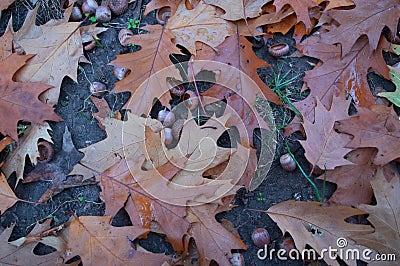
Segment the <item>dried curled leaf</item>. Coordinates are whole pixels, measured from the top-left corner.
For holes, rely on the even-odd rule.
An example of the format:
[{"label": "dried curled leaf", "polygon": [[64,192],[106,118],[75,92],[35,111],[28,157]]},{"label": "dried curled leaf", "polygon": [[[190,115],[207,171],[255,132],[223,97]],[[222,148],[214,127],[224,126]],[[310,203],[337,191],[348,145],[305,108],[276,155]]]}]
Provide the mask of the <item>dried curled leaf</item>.
[{"label": "dried curled leaf", "polygon": [[236,0],[232,1],[216,0],[205,0],[204,2],[211,5],[217,6],[223,9],[226,13],[221,16],[223,19],[235,21],[237,20],[257,17],[261,14],[262,8],[266,3],[271,2],[271,0]]}]

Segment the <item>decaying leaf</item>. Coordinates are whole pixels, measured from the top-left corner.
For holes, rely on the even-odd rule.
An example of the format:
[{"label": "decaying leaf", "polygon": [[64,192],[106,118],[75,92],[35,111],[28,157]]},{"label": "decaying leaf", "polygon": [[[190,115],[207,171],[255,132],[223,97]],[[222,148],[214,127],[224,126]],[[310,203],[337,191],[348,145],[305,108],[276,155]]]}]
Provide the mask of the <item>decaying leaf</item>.
[{"label": "decaying leaf", "polygon": [[[352,165],[340,166],[331,171],[326,171],[326,181],[335,183],[337,184],[337,188],[334,193],[330,198],[329,201],[337,204],[352,206],[357,206],[360,204],[370,204],[373,193],[370,181],[376,177],[378,171],[386,176],[389,181],[394,177],[398,176],[397,170],[395,166],[389,164],[382,167],[372,164],[377,152],[375,148],[360,148],[362,149],[357,149],[349,153],[346,157],[349,161],[353,163]],[[324,174],[317,178],[323,181],[325,178]]]},{"label": "decaying leaf", "polygon": [[133,248],[131,241],[146,234],[150,231],[137,226],[114,227],[110,225],[111,220],[110,216],[84,216],[77,218],[70,224],[68,235],[68,242],[66,259],[69,259],[77,255],[81,257],[83,264],[88,265],[98,264],[99,265],[125,265],[129,264],[138,265],[160,265],[168,259],[168,256],[161,254],[156,254],[148,252],[142,252]]},{"label": "decaying leaf", "polygon": [[373,163],[377,165],[384,165],[400,157],[400,121],[392,108],[381,105],[373,105],[369,108],[361,107],[357,108],[358,113],[350,118],[345,120],[338,121],[335,128],[344,133],[351,134],[353,137],[352,141],[345,146],[349,148],[361,148],[374,147],[378,149],[378,153],[374,159]]},{"label": "decaying leaf", "polygon": [[350,165],[353,163],[343,158],[343,157],[352,150],[344,147],[351,141],[351,136],[346,134],[340,134],[334,131],[334,127],[335,121],[345,119],[349,117],[347,113],[351,101],[347,101],[342,97],[334,96],[333,98],[332,105],[329,111],[325,109],[321,102],[317,98],[317,104],[315,108],[315,115],[314,124],[305,119],[303,125],[303,126],[307,136],[307,141],[299,141],[305,150],[305,156],[310,163],[314,166],[317,166],[321,169],[325,169],[329,170],[342,165]]},{"label": "decaying leaf", "polygon": [[[374,249],[382,254],[394,254],[397,260],[400,256],[400,225],[398,220],[400,216],[400,207],[398,199],[400,192],[400,181],[398,177],[394,177],[389,181],[382,176],[379,177],[371,181],[371,183],[377,203],[375,206],[367,205],[363,204],[359,206],[360,209],[369,213],[368,219],[376,230],[373,233],[365,235],[360,235],[351,237],[359,243]],[[399,263],[395,261],[387,261],[384,265],[396,265]]]},{"label": "decaying leaf", "polygon": [[1,60],[12,54],[13,47],[12,40],[12,35],[11,26],[9,23],[5,32],[0,38],[0,60]]},{"label": "decaying leaf", "polygon": [[17,198],[7,182],[7,180],[4,175],[0,172],[0,214],[3,214],[6,210],[14,205],[19,199]]},{"label": "decaying leaf", "polygon": [[400,107],[400,69],[394,67],[388,66],[390,70],[389,74],[392,81],[395,85],[396,86],[396,90],[393,92],[382,92],[377,95],[383,97],[384,97],[397,106]]},{"label": "decaying leaf", "polygon": [[[356,215],[366,214],[365,212],[346,206],[335,205],[327,206],[323,206],[318,202],[302,202],[290,200],[278,204],[271,207],[266,211],[271,218],[276,222],[283,233],[288,232],[294,240],[297,248],[300,250],[305,250],[307,245],[314,249],[321,255],[321,250],[329,247],[336,248],[338,238],[346,238],[348,245],[341,249],[344,251],[336,254],[349,265],[356,265],[356,260],[352,260],[343,256],[348,249],[357,249],[361,252],[363,248],[350,239],[355,235],[361,235],[373,232],[373,228],[369,225],[351,224],[345,222],[345,218]],[[337,261],[328,256],[324,256],[324,260],[330,265],[340,265]]]},{"label": "decaying leaf", "polygon": [[262,1],[254,0],[236,0],[232,1],[216,0],[205,0],[204,2],[211,5],[217,6],[223,9],[226,13],[221,16],[221,18],[234,21],[242,19],[252,18],[256,17],[260,15],[262,10],[261,7],[272,0],[260,0]]},{"label": "decaying leaf", "polygon": [[16,80],[24,82],[40,82],[54,86],[53,88],[41,96],[41,100],[52,106],[57,104],[62,81],[65,76],[69,76],[72,80],[77,81],[77,71],[79,59],[83,54],[83,49],[79,26],[80,22],[68,22],[69,14],[72,10],[73,4],[69,9],[65,11],[65,18],[61,20],[51,20],[45,24],[40,26],[35,26],[36,16],[39,4],[35,9],[29,12],[25,21],[21,29],[14,33],[13,39],[15,44],[19,46],[28,54],[36,54],[36,56],[25,65],[16,75]]},{"label": "decaying leaf", "polygon": [[8,240],[13,230],[13,227],[4,230],[0,237],[0,264],[7,265],[64,265],[62,256],[63,256],[64,251],[56,251],[46,255],[36,255],[33,251],[35,247],[38,243],[38,241],[33,241],[19,247],[16,246],[9,243]]},{"label": "decaying leaf", "polygon": [[321,35],[321,42],[331,44],[340,43],[342,48],[342,56],[346,56],[351,51],[353,46],[362,35],[367,35],[369,44],[365,54],[371,55],[375,49],[380,54],[378,46],[383,28],[387,26],[394,32],[396,32],[398,20],[398,15],[400,11],[400,3],[396,0],[379,1],[379,3],[375,1],[371,0],[366,1],[362,0],[352,0],[355,4],[355,8],[348,10],[330,10],[329,15],[339,22],[340,26],[327,33]]},{"label": "decaying leaf", "polygon": [[190,10],[186,9],[185,1],[182,1],[178,7],[176,14],[168,20],[166,27],[175,37],[174,43],[182,45],[192,54],[196,54],[196,48],[195,43],[200,42],[204,43],[215,49],[219,45],[223,42],[226,37],[235,34],[236,28],[234,24],[219,17],[216,13],[216,9],[214,6],[208,5],[201,1],[199,3],[194,9]]},{"label": "decaying leaf", "polygon": [[25,166],[25,161],[27,154],[33,166],[37,164],[37,158],[40,157],[37,142],[41,139],[45,140],[51,143],[53,143],[48,131],[51,130],[50,126],[45,122],[44,125],[34,124],[30,125],[25,131],[23,136],[19,140],[18,145],[11,153],[3,165],[2,170],[8,178],[15,170],[17,178],[17,183],[23,179],[23,175]]},{"label": "decaying leaf", "polygon": [[325,9],[325,10],[329,10],[334,8],[341,7],[350,6],[354,5],[354,2],[351,0],[329,0],[328,3],[328,4]]},{"label": "decaying leaf", "polygon": [[181,0],[152,0],[151,2],[146,5],[146,9],[144,13],[144,15],[146,15],[152,11],[158,9],[160,9],[164,7],[169,7],[171,11],[171,15],[174,15],[176,11]]}]

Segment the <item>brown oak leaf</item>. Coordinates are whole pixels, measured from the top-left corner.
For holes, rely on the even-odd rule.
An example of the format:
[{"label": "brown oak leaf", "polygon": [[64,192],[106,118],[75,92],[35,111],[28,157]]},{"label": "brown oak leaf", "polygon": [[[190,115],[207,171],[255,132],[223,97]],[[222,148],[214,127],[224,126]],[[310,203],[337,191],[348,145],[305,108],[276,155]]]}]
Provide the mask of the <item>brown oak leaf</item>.
[{"label": "brown oak leaf", "polygon": [[[389,79],[389,70],[382,56],[382,53],[377,51],[370,56],[364,56],[369,50],[368,41],[366,37],[362,37],[357,42],[349,53],[340,59],[340,47],[328,44],[316,43],[316,39],[306,40],[303,44],[299,45],[299,49],[303,54],[320,59],[322,63],[306,73],[304,80],[310,90],[309,96],[305,99],[299,102],[293,104],[302,114],[303,118],[313,122],[314,118],[314,109],[317,97],[323,105],[327,108],[331,105],[333,95],[339,91],[344,92],[351,96],[356,105],[363,106],[368,106],[375,103],[375,99],[370,90],[367,80],[367,73],[371,68],[384,77]],[[285,135],[289,135],[295,131],[300,129],[298,118],[295,118],[290,126],[285,129]],[[382,48],[386,45],[386,41],[383,37],[378,47]]]},{"label": "brown oak leaf", "polygon": [[315,108],[315,118],[313,123],[305,119],[303,125],[307,138],[305,141],[299,141],[305,150],[305,156],[310,163],[314,166],[317,166],[322,169],[333,169],[338,166],[345,165],[350,165],[353,163],[343,158],[343,157],[352,150],[344,147],[350,142],[352,136],[345,134],[338,134],[334,129],[335,121],[341,120],[349,117],[347,113],[350,103],[350,101],[344,100],[344,97],[334,96],[330,110],[328,112],[317,97],[317,104]]},{"label": "brown oak leaf", "polygon": [[311,28],[312,24],[309,15],[309,9],[319,5],[313,0],[289,0],[291,1],[285,0],[274,0],[274,4],[276,7],[276,12],[278,12],[286,5],[290,5],[294,10],[296,14],[297,18],[297,22],[303,22],[307,29]]},{"label": "brown oak leaf", "polygon": [[396,167],[392,165],[388,164],[382,167],[373,164],[373,161],[376,155],[377,151],[375,148],[360,148],[351,152],[345,157],[355,165],[340,166],[331,171],[326,171],[326,176],[322,175],[318,177],[318,179],[332,182],[337,184],[337,188],[334,193],[330,198],[329,201],[337,204],[352,206],[357,206],[360,204],[370,204],[373,193],[370,181],[376,177],[378,171],[382,172],[387,178],[389,180],[393,177],[398,176]]},{"label": "brown oak leaf", "polygon": [[[8,241],[13,230],[13,226],[4,230],[0,236],[0,264],[5,265],[50,265],[65,265],[63,261],[63,255],[65,250],[60,249],[61,245],[54,246],[57,250],[57,251],[44,255],[36,255],[34,252],[35,247],[37,246],[38,242],[42,242],[48,245],[52,246],[56,243],[62,242],[61,239],[57,239],[54,241],[47,241],[49,240],[48,236],[46,237],[37,236],[35,239],[29,239],[29,241],[25,238],[21,239],[25,244],[20,246],[16,245],[17,241],[12,244],[8,242]],[[34,229],[36,232],[40,226],[37,224]]]},{"label": "brown oak leaf", "polygon": [[179,4],[182,1],[180,0],[152,0],[151,2],[146,5],[146,9],[144,13],[144,15],[146,15],[152,11],[158,9],[160,9],[164,7],[169,7],[171,11],[171,15],[173,15],[175,14]]},{"label": "brown oak leaf", "polygon": [[342,47],[342,56],[344,56],[351,52],[353,46],[362,35],[367,35],[369,43],[369,47],[365,54],[371,55],[375,49],[380,53],[378,46],[383,28],[387,26],[394,32],[396,32],[398,21],[398,15],[400,12],[400,3],[396,0],[379,1],[379,2],[372,0],[352,0],[355,4],[355,8],[348,10],[330,10],[329,15],[341,24],[340,26],[327,33],[321,34],[321,42],[331,44],[340,43]]},{"label": "brown oak leaf", "polygon": [[[358,208],[369,213],[368,219],[375,228],[374,233],[352,237],[356,242],[371,248],[372,248],[382,254],[394,254],[396,258],[400,258],[400,225],[398,220],[400,216],[400,206],[399,202],[400,186],[400,181],[398,177],[394,177],[389,181],[382,176],[379,177],[371,181],[371,183],[377,203],[375,206],[362,204]],[[384,265],[398,265],[398,262],[394,261],[387,261]]]},{"label": "brown oak leaf", "polygon": [[232,1],[216,0],[205,0],[204,2],[211,5],[217,6],[223,9],[226,13],[221,16],[221,18],[234,21],[242,19],[253,18],[258,16],[261,14],[262,8],[266,3],[271,2],[271,0],[260,0],[262,1],[254,0],[236,0]]},{"label": "brown oak leaf", "polygon": [[2,121],[1,129],[0,129],[3,134],[11,136],[14,140],[18,140],[17,127],[18,120],[28,120],[35,123],[41,124],[46,120],[57,121],[61,121],[61,118],[54,113],[53,108],[39,101],[39,95],[48,90],[51,86],[36,82],[15,82],[13,78],[16,72],[22,68],[33,55],[21,55],[13,54],[1,60],[0,59],[0,64],[8,66],[0,71],[0,121]]},{"label": "brown oak leaf", "polygon": [[354,149],[357,148],[374,147],[378,149],[378,153],[372,162],[377,165],[384,165],[400,157],[400,122],[397,115],[392,108],[381,105],[372,105],[369,109],[364,107],[357,108],[358,113],[350,118],[345,120],[338,121],[335,128],[342,132],[353,135],[352,141],[345,146]]},{"label": "brown oak leaf", "polygon": [[225,40],[225,38],[236,33],[236,28],[234,24],[219,17],[216,13],[216,7],[205,4],[202,0],[194,9],[188,10],[185,4],[185,1],[181,1],[180,5],[179,5],[175,15],[171,17],[165,27],[176,37],[174,43],[182,45],[192,54],[196,54],[196,42],[201,42],[206,44],[215,49],[219,45]]},{"label": "brown oak leaf", "polygon": [[350,6],[354,5],[354,2],[351,0],[329,0],[328,3],[328,4],[325,9],[326,10],[335,9],[333,8],[341,7]]},{"label": "brown oak leaf", "polygon": [[[361,235],[371,233],[374,229],[368,225],[352,224],[345,222],[345,219],[351,216],[364,214],[366,212],[346,206],[337,205],[321,206],[321,202],[302,202],[289,200],[270,207],[266,212],[278,225],[283,233],[289,232],[297,247],[300,251],[306,249],[306,245],[308,245],[321,255],[321,251],[330,247],[336,248],[338,238],[347,238],[347,246],[342,248],[342,252],[336,254],[349,265],[356,265],[356,260],[351,260],[351,258],[342,255],[347,254],[347,250],[357,249],[360,253],[364,249],[349,238],[355,235]],[[338,262],[325,254],[324,259],[328,265],[339,265]]]},{"label": "brown oak leaf", "polygon": [[77,255],[81,257],[83,265],[125,265],[129,264],[134,265],[161,265],[169,258],[166,255],[140,251],[132,247],[131,241],[146,234],[150,230],[135,226],[114,227],[110,225],[112,216],[84,216],[77,218],[70,224],[68,235],[68,242],[66,258],[69,259]]},{"label": "brown oak leaf", "polygon": [[147,115],[153,103],[153,98],[158,98],[164,107],[169,105],[170,95],[168,92],[168,88],[165,84],[165,77],[162,75],[179,78],[179,73],[177,69],[173,67],[168,68],[168,70],[157,74],[157,72],[172,65],[172,63],[169,59],[169,54],[180,54],[180,50],[172,43],[173,35],[165,30],[161,25],[149,25],[141,28],[149,32],[148,34],[134,35],[128,42],[142,47],[140,51],[133,53],[117,55],[117,59],[111,62],[112,65],[117,65],[120,67],[125,67],[131,70],[130,75],[115,84],[114,92],[131,91],[131,100],[135,103],[131,107],[132,113],[140,115],[144,113]]},{"label": "brown oak leaf", "polygon": [[12,36],[11,26],[9,23],[5,32],[0,38],[0,60],[1,60],[12,54],[13,49]]},{"label": "brown oak leaf", "polygon": [[17,198],[7,182],[7,180],[4,175],[0,172],[0,214],[3,214],[6,210],[14,205],[19,199]]}]

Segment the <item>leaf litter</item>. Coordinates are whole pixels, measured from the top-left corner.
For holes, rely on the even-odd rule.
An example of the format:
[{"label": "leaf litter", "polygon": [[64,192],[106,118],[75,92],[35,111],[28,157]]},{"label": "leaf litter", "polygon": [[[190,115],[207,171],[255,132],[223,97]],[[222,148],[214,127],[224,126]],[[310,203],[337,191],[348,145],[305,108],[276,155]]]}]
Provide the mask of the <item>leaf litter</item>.
[{"label": "leaf litter", "polygon": [[[306,139],[299,141],[314,172],[322,169],[319,181],[337,183],[337,190],[324,202],[282,201],[264,210],[285,234],[290,234],[299,251],[309,246],[319,253],[343,236],[349,241],[346,248],[359,250],[370,248],[373,252],[400,256],[397,219],[400,214],[396,197],[400,178],[395,164],[400,158],[398,143],[400,128],[397,108],[380,104],[370,89],[367,75],[371,70],[396,84],[396,91],[380,93],[398,107],[398,74],[396,69],[385,61],[385,53],[399,41],[397,25],[400,4],[395,0],[377,4],[372,1],[241,1],[228,5],[222,1],[173,1],[153,0],[147,6],[146,14],[155,9],[170,8],[171,15],[164,25],[143,25],[129,41],[129,48],[108,63],[113,66],[129,68],[131,72],[126,78],[116,82],[112,93],[130,91],[130,98],[125,110],[112,109],[103,99],[92,98],[98,110],[92,121],[106,132],[106,139],[79,149],[84,154],[79,162],[71,160],[77,152],[67,126],[63,136],[62,147],[51,162],[38,162],[39,153],[37,145],[39,140],[53,141],[46,121],[60,121],[52,106],[60,102],[63,80],[66,75],[76,82],[78,63],[85,62],[82,43],[98,38],[105,29],[114,30],[112,23],[97,27],[69,21],[72,5],[64,11],[64,18],[37,26],[38,7],[29,12],[22,28],[15,32],[9,27],[0,40],[1,61],[11,67],[0,70],[0,100],[2,144],[2,155],[0,191],[2,215],[20,200],[7,180],[16,172],[16,184],[38,181],[52,182],[37,203],[46,204],[65,189],[98,183],[102,189],[100,196],[105,205],[105,216],[79,216],[70,212],[71,220],[56,228],[46,216],[44,224],[37,223],[30,234],[15,241],[8,241],[13,227],[5,229],[0,236],[0,263],[35,264],[61,264],[77,256],[84,265],[99,263],[122,265],[128,263],[152,265],[181,265],[195,258],[195,265],[229,265],[235,251],[244,252],[249,246],[234,229],[226,229],[217,215],[235,210],[234,197],[240,189],[255,190],[263,181],[266,174],[253,175],[261,163],[270,166],[274,156],[262,161],[262,149],[257,163],[255,129],[262,128],[272,136],[276,133],[273,123],[264,121],[253,104],[262,96],[279,108],[287,108],[294,112],[292,123],[285,128],[286,137],[300,130]],[[306,72],[303,81],[309,94],[306,98],[293,103],[274,87],[268,88],[256,69],[269,67],[269,63],[257,57],[250,42],[260,35],[261,40],[293,29],[300,56],[308,56],[320,60],[313,69]],[[181,113],[176,104],[183,101],[170,94],[164,81],[167,77],[179,79],[200,101],[198,108]],[[184,122],[178,136],[170,145],[165,127],[151,113],[154,108],[170,110]],[[155,233],[165,236],[177,256],[150,252],[134,242]],[[204,63],[200,60],[212,60],[227,64],[244,72],[260,87],[260,94],[251,88],[241,74],[236,75]],[[215,104],[208,97],[225,103],[222,114],[206,114],[203,104]],[[215,75],[215,83],[205,90],[197,79],[205,69]],[[227,130],[237,126],[237,139],[230,137],[230,147],[215,146]],[[116,227],[111,224],[121,210],[126,212],[131,225]],[[32,251],[38,242],[53,247],[55,251],[39,257]],[[25,131],[17,131],[21,120],[31,122]],[[174,63],[179,67],[170,69],[167,76],[159,71]],[[338,261],[324,257],[326,263],[338,266]],[[5,1],[0,8],[5,11],[13,1]],[[356,261],[341,257],[346,264],[355,265]],[[346,221],[352,217],[358,217],[355,225]],[[26,172],[28,164],[34,169]],[[135,45],[142,49],[133,52]],[[151,80],[155,75],[158,85]]]}]

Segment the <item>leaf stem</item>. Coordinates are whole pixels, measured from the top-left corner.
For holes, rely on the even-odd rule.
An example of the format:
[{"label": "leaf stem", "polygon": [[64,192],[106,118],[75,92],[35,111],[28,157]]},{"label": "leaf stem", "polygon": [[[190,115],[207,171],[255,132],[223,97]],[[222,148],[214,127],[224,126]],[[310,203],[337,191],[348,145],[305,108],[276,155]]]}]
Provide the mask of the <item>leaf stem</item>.
[{"label": "leaf stem", "polygon": [[316,195],[317,201],[322,202],[321,199],[318,189],[316,185],[309,177],[304,171],[297,160],[295,158],[293,154],[290,149],[288,144],[287,141],[285,143],[288,153],[295,162],[299,169],[303,175],[312,186],[314,189]]}]

